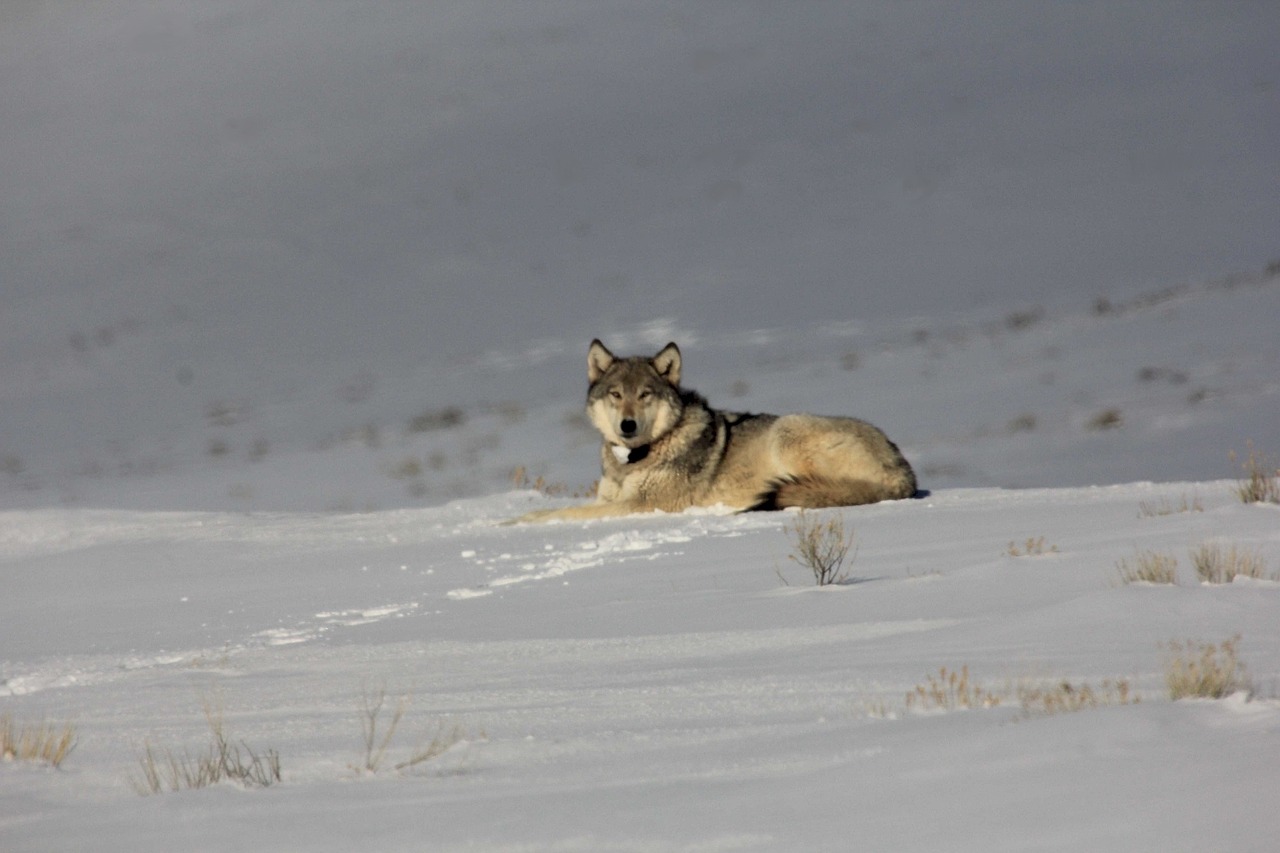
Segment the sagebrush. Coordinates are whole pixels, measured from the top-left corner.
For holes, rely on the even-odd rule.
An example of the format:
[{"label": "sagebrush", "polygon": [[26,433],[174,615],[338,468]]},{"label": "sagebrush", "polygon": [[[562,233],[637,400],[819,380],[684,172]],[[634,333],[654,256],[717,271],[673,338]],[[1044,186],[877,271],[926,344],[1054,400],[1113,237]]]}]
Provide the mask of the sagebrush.
[{"label": "sagebrush", "polygon": [[1259,551],[1246,549],[1233,543],[1229,545],[1214,543],[1205,543],[1191,550],[1191,558],[1198,576],[1202,582],[1212,584],[1223,584],[1230,583],[1237,577],[1276,580],[1279,576],[1268,572],[1265,561]]},{"label": "sagebrush", "polygon": [[[1248,446],[1248,458],[1240,464],[1245,476],[1237,483],[1236,492],[1241,501],[1245,503],[1273,503],[1280,504],[1280,463],[1275,458],[1257,451],[1250,442]],[[1238,460],[1237,454],[1233,450],[1229,455],[1234,462]]]},{"label": "sagebrush", "polygon": [[1252,688],[1243,663],[1238,657],[1238,647],[1242,637],[1237,635],[1218,644],[1198,644],[1191,642],[1171,642],[1168,647],[1170,656],[1165,675],[1170,697],[1174,700],[1186,698],[1223,698],[1242,691],[1249,692]]},{"label": "sagebrush", "polygon": [[1178,562],[1175,555],[1147,550],[1138,552],[1134,557],[1121,559],[1116,565],[1120,583],[1127,585],[1135,583],[1164,584],[1176,584]]},{"label": "sagebrush", "polygon": [[854,544],[854,533],[851,529],[846,533],[844,516],[837,514],[829,515],[824,518],[801,509],[786,529],[793,537],[793,553],[788,555],[789,559],[810,570],[818,586],[846,583],[849,578],[845,563]]}]

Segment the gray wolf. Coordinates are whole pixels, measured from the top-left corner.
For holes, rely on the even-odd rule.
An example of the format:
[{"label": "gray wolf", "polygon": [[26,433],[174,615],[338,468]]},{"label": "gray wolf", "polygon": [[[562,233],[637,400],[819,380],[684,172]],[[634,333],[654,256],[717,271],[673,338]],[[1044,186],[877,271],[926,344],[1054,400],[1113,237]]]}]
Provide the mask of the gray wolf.
[{"label": "gray wolf", "polygon": [[617,357],[596,339],[588,347],[587,416],[602,435],[602,474],[595,503],[529,513],[516,522],[591,519],[655,511],[678,512],[690,507],[723,505],[737,511],[848,506],[913,497],[917,488],[915,473],[896,445],[879,429],[860,419],[802,414],[755,414],[715,410],[697,392],[680,387],[682,360],[677,344],[671,342],[653,357]]}]

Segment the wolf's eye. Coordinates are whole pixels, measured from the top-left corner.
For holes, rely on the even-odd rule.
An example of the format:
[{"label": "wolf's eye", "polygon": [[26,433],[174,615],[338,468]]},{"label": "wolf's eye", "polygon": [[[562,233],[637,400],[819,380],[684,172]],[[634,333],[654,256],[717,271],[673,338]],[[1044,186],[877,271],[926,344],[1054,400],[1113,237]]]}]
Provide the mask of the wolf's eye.
[{"label": "wolf's eye", "polygon": [[646,400],[652,397],[653,393],[650,389],[645,389],[640,392],[638,396],[638,400]]},{"label": "wolf's eye", "polygon": [[618,400],[622,399],[622,395],[620,391],[614,390],[609,391],[609,395],[613,400]]}]

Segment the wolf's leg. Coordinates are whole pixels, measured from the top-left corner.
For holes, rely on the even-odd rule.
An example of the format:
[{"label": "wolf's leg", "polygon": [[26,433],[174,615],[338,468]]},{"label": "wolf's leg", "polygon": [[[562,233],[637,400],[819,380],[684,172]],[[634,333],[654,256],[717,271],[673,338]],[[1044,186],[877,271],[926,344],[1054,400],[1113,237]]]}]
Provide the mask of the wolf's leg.
[{"label": "wolf's leg", "polygon": [[622,516],[653,511],[651,508],[625,502],[615,503],[596,503],[553,509],[537,510],[503,523],[507,524],[528,523],[538,523],[552,521],[587,520]]}]

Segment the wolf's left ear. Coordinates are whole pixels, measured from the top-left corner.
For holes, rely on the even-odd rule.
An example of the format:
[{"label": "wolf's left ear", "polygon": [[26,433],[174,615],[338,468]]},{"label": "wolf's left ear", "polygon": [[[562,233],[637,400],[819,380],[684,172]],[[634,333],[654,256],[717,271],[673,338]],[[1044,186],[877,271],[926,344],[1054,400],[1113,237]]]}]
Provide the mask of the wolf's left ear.
[{"label": "wolf's left ear", "polygon": [[614,356],[598,339],[594,339],[589,346],[588,359],[588,374],[589,382],[594,383],[611,367],[615,360]]},{"label": "wolf's left ear", "polygon": [[658,374],[662,376],[673,386],[679,386],[681,371],[681,354],[676,344],[672,341],[651,360]]}]

